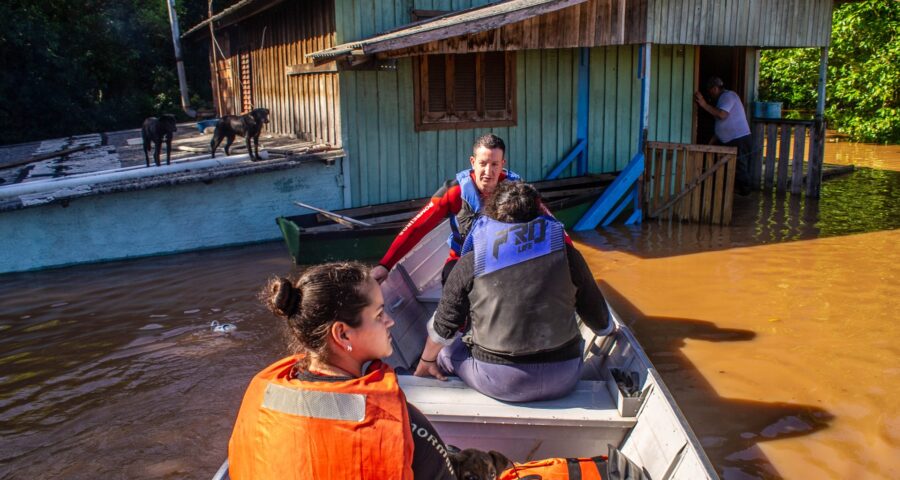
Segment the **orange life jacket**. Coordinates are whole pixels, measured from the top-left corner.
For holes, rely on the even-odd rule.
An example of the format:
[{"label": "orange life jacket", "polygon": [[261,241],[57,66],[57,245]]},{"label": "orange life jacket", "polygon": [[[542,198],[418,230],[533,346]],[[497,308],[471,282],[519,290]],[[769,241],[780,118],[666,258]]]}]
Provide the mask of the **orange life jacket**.
[{"label": "orange life jacket", "polygon": [[513,467],[502,472],[497,480],[606,480],[606,456],[589,458],[554,458],[534,461],[522,464],[517,464]]},{"label": "orange life jacket", "polygon": [[309,382],[292,378],[293,368],[300,356],[292,356],[278,361],[255,376],[246,391],[229,444],[229,476],[235,480],[258,479],[386,479],[403,480],[412,479],[413,442],[405,396],[400,389],[394,371],[380,361],[373,362],[362,377],[340,382]]}]

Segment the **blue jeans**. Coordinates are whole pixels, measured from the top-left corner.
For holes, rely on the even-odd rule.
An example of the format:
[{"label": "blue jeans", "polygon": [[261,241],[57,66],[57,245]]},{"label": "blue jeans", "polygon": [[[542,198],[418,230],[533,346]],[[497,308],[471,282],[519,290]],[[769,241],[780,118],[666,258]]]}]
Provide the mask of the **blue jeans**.
[{"label": "blue jeans", "polygon": [[441,350],[437,358],[437,363],[442,370],[452,375],[456,375],[470,387],[483,394],[502,401],[513,402],[524,402],[553,399],[565,396],[573,391],[581,375],[582,361],[581,357],[561,361],[527,364],[496,364],[474,359],[464,342],[458,337],[454,342]]}]

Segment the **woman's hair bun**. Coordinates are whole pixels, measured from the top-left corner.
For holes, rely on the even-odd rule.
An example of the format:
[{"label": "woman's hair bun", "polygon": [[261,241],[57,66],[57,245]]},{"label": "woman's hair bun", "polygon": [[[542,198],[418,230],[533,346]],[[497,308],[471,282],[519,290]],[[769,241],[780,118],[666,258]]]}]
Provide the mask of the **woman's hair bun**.
[{"label": "woman's hair bun", "polygon": [[301,294],[299,290],[293,286],[289,279],[282,277],[275,282],[274,295],[274,299],[273,303],[276,310],[283,315],[290,317],[297,313],[299,309],[301,298]]}]

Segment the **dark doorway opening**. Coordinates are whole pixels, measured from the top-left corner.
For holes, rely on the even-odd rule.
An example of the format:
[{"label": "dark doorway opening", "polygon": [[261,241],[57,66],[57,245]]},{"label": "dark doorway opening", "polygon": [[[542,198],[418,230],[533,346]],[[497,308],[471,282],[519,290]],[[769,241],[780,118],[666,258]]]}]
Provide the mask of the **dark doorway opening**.
[{"label": "dark doorway opening", "polygon": [[[695,82],[695,90],[701,90],[709,77],[716,76],[722,79],[726,89],[734,91],[746,103],[746,86],[745,81],[746,75],[746,47],[728,47],[700,46],[695,57],[697,62]],[[708,144],[714,133],[714,117],[700,108],[696,108],[694,144]],[[707,98],[708,102],[712,103],[711,99]]]}]

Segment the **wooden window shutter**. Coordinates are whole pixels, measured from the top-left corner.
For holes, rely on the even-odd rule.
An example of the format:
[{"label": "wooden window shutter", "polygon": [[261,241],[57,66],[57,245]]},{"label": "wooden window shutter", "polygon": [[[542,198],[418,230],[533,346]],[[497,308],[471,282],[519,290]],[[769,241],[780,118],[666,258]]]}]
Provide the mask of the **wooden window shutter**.
[{"label": "wooden window shutter", "polygon": [[427,111],[431,113],[446,113],[448,104],[447,99],[446,76],[446,60],[444,55],[431,55],[427,57]]},{"label": "wooden window shutter", "polygon": [[515,86],[515,52],[487,52],[483,53],[425,55],[414,59],[414,123],[416,131],[511,126],[516,125]]},{"label": "wooden window shutter", "polygon": [[461,117],[463,112],[472,112],[476,111],[477,97],[476,54],[453,55],[454,66],[453,93],[453,111]]},{"label": "wooden window shutter", "polygon": [[488,52],[483,55],[482,79],[484,86],[484,109],[487,111],[505,111],[507,108],[507,99],[505,55],[501,52]]}]

